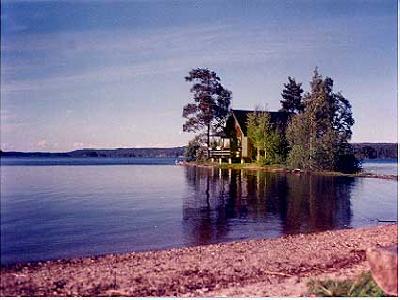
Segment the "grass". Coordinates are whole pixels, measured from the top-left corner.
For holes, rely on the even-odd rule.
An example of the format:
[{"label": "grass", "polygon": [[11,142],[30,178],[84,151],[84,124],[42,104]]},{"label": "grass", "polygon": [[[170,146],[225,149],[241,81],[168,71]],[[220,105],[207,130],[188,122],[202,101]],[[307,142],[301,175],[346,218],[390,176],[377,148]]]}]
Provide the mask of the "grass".
[{"label": "grass", "polygon": [[314,295],[320,297],[379,297],[386,296],[382,289],[375,283],[370,272],[362,273],[357,280],[353,281],[349,280],[339,281],[329,280],[319,281],[313,280],[308,283],[309,292]]}]

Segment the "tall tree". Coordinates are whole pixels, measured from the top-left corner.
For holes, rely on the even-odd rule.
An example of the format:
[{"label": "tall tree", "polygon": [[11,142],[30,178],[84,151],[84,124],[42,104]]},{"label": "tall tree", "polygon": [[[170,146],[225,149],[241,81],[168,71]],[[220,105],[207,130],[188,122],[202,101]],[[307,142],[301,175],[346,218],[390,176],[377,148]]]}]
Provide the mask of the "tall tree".
[{"label": "tall tree", "polygon": [[260,162],[261,154],[261,150],[263,150],[265,145],[265,141],[267,134],[267,128],[269,124],[270,118],[269,114],[265,112],[261,112],[256,109],[253,113],[249,114],[247,118],[247,134],[252,143],[256,149],[256,160]]},{"label": "tall tree", "polygon": [[304,104],[302,100],[302,96],[303,90],[301,87],[303,83],[297,83],[295,79],[289,76],[288,79],[288,83],[284,83],[284,88],[281,94],[282,98],[281,102],[282,106],[281,112],[282,111],[293,113],[300,113],[304,111]]},{"label": "tall tree", "polygon": [[306,169],[310,169],[310,132],[309,121],[305,113],[293,116],[290,122],[286,131],[286,138],[289,144],[290,150],[288,155],[287,162],[290,166],[297,168]]},{"label": "tall tree", "polygon": [[[331,170],[351,172],[357,170],[358,164],[352,152],[349,142],[352,134],[351,127],[354,123],[352,115],[350,102],[340,93],[333,93],[333,80],[327,76],[324,80],[316,68],[313,77],[310,83],[311,91],[304,96],[304,101],[305,107],[304,112],[294,117],[289,125],[287,132],[287,138],[291,147],[289,155],[289,163],[296,167],[320,170]],[[346,164],[342,163],[346,160]]]},{"label": "tall tree", "polygon": [[190,90],[193,95],[193,102],[185,105],[183,109],[183,117],[187,119],[183,126],[183,132],[196,132],[205,130],[207,137],[207,148],[209,148],[210,142],[210,136],[211,132],[217,132],[221,130],[225,122],[229,112],[232,94],[231,92],[222,86],[220,77],[218,77],[216,73],[205,68],[197,68],[189,72],[189,76],[185,77],[185,80],[194,84]]},{"label": "tall tree", "polygon": [[[282,138],[278,131],[271,122],[271,118],[270,114],[264,111],[259,111],[258,112],[256,108],[255,112],[248,115],[247,124],[247,134],[252,143],[256,149],[257,155],[257,162],[264,164],[272,164],[276,163],[281,162],[282,142]],[[264,155],[261,159],[261,151],[264,151]]]}]

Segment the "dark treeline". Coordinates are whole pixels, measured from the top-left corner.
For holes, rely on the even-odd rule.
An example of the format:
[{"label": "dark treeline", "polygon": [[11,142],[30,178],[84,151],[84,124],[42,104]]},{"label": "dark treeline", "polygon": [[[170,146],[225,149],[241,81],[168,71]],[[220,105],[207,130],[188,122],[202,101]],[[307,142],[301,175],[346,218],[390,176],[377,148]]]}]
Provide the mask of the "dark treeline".
[{"label": "dark treeline", "polygon": [[62,153],[33,152],[1,152],[1,157],[68,157],[72,158],[93,157],[115,158],[122,157],[142,157],[146,158],[155,157],[159,158],[162,157],[178,157],[183,155],[184,151],[184,147],[156,148],[152,148],[128,148],[106,149],[85,149]]},{"label": "dark treeline", "polygon": [[[183,155],[185,147],[157,148],[152,148],[123,148],[103,150],[95,149],[89,149],[77,150],[69,152],[60,153],[38,152],[5,152],[1,151],[0,154],[3,157],[107,157],[111,158],[122,157],[178,157]],[[398,143],[354,143],[352,144],[356,157],[359,159],[397,159],[398,155]]]},{"label": "dark treeline", "polygon": [[358,159],[397,159],[398,155],[398,143],[354,143],[352,144],[355,155]]}]

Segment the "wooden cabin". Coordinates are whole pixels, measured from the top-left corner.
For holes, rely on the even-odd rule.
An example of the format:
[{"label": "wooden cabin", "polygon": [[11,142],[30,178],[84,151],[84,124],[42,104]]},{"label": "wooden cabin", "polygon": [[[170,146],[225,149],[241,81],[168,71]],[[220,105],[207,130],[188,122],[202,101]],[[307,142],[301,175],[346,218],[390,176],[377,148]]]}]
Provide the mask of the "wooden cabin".
[{"label": "wooden cabin", "polygon": [[[209,150],[210,156],[212,160],[217,159],[231,162],[236,160],[237,161],[246,162],[251,161],[254,157],[254,147],[247,135],[247,123],[248,115],[255,112],[254,111],[244,110],[231,110],[231,113],[227,120],[223,134],[211,136]],[[271,117],[271,121],[272,125],[283,133],[285,130],[291,114],[286,112],[268,112]]]}]

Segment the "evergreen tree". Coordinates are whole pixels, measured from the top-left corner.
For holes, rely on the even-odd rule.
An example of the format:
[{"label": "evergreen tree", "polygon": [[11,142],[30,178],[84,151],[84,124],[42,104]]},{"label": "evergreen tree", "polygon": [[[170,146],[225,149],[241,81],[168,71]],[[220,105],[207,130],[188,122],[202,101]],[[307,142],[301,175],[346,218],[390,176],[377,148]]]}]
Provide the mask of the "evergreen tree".
[{"label": "evergreen tree", "polygon": [[[296,167],[317,170],[333,170],[338,171],[353,172],[358,169],[358,163],[353,154],[349,142],[352,134],[351,127],[354,123],[352,115],[350,102],[340,93],[333,93],[333,80],[327,76],[324,80],[316,68],[313,77],[310,83],[311,89],[304,97],[304,101],[305,107],[304,112],[294,117],[288,127],[287,134],[287,138],[291,147],[288,160],[291,165]],[[347,163],[343,164],[344,159]]]},{"label": "evergreen tree", "polygon": [[288,83],[284,83],[284,88],[281,94],[282,98],[281,102],[282,106],[281,112],[282,111],[293,113],[300,113],[304,111],[304,104],[302,100],[302,96],[303,90],[301,87],[302,83],[297,83],[293,77],[292,79],[289,75],[288,79]]},{"label": "evergreen tree", "polygon": [[207,141],[207,148],[209,147],[210,141],[210,133],[213,131],[219,131],[223,126],[228,115],[231,101],[231,92],[223,87],[221,83],[221,80],[216,73],[207,69],[198,68],[190,71],[189,76],[185,77],[185,80],[194,83],[190,91],[193,93],[193,103],[186,104],[183,109],[183,117],[187,119],[183,126],[183,132],[197,132],[206,129]]},{"label": "evergreen tree", "polygon": [[309,121],[305,113],[293,116],[290,122],[286,131],[286,138],[289,144],[290,149],[287,160],[287,164],[292,167],[296,168],[305,169],[310,169],[310,130]]}]

